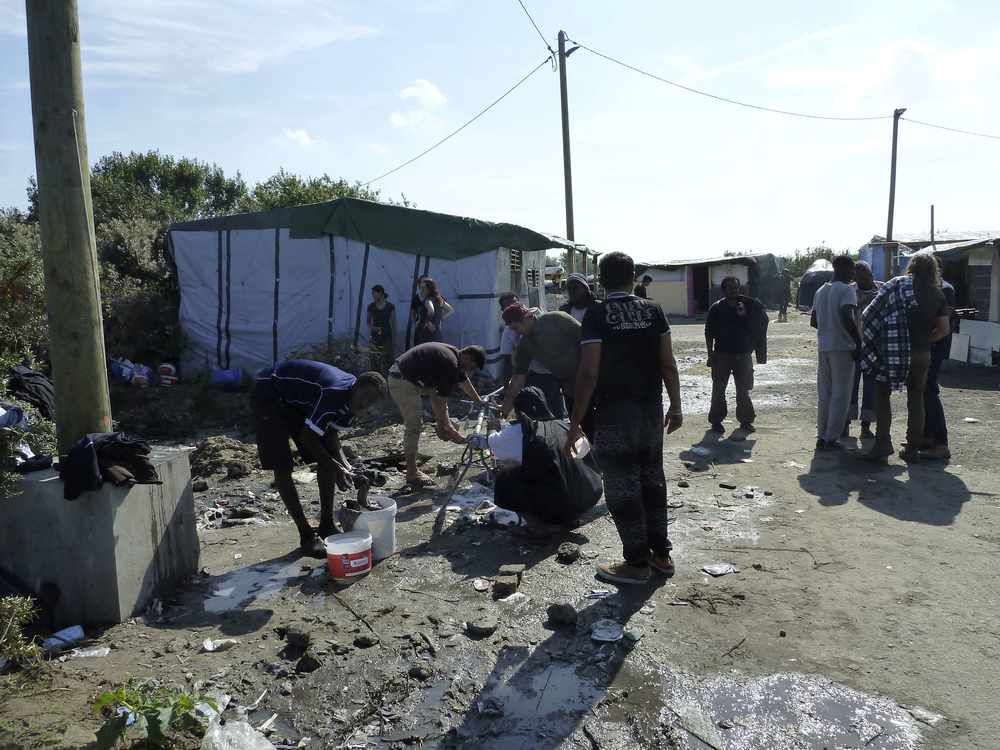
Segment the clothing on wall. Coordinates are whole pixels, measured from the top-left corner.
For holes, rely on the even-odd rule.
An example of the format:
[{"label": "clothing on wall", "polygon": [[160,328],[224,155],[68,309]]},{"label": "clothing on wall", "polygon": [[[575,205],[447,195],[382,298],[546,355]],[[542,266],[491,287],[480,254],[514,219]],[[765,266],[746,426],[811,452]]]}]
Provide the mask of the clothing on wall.
[{"label": "clothing on wall", "polygon": [[64,499],[74,500],[84,493],[99,489],[105,479],[118,486],[129,484],[161,484],[155,468],[147,457],[151,451],[147,442],[120,432],[110,433],[92,433],[79,440],[70,450],[65,459],[61,460],[58,467],[60,478],[64,484]]},{"label": "clothing on wall", "polygon": [[43,374],[23,365],[19,365],[11,368],[7,386],[10,394],[20,400],[35,406],[46,419],[55,420],[55,393],[52,381]]}]

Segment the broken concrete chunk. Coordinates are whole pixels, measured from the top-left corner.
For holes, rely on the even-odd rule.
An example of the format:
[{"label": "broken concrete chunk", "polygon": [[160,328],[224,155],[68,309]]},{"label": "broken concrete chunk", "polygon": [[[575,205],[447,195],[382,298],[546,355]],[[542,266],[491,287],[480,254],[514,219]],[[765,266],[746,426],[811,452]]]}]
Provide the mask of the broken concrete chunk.
[{"label": "broken concrete chunk", "polygon": [[526,569],[526,564],[516,563],[514,564],[506,564],[501,566],[499,570],[499,575],[512,575],[517,577],[520,584],[520,582]]},{"label": "broken concrete chunk", "polygon": [[478,614],[469,620],[466,625],[469,635],[480,638],[488,637],[494,634],[497,630],[499,626],[499,622],[496,616],[487,612],[483,612]]},{"label": "broken concrete chunk", "polygon": [[373,634],[361,634],[354,639],[354,645],[358,648],[370,648],[380,643],[380,639]]},{"label": "broken concrete chunk", "polygon": [[579,545],[569,542],[559,545],[557,552],[557,558],[561,563],[570,564],[577,561],[580,557],[581,552]]},{"label": "broken concrete chunk", "polygon": [[322,662],[315,656],[307,652],[298,661],[295,668],[297,672],[306,674],[314,672],[322,666]]},{"label": "broken concrete chunk", "polygon": [[520,581],[517,575],[498,575],[494,582],[493,589],[494,597],[499,598],[503,598],[511,595],[517,592]]},{"label": "broken concrete chunk", "polygon": [[578,617],[578,613],[573,603],[566,601],[550,604],[546,611],[551,624],[559,626],[570,626],[576,624]]}]

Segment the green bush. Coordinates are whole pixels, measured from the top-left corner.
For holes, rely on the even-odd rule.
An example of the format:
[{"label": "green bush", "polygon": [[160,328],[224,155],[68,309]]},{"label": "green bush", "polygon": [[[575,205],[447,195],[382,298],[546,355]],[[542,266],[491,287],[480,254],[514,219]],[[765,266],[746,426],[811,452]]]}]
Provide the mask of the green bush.
[{"label": "green bush", "polygon": [[0,379],[4,378],[11,365],[45,359],[47,352],[47,329],[44,302],[44,278],[41,247],[37,225],[28,223],[17,212],[0,210]]}]

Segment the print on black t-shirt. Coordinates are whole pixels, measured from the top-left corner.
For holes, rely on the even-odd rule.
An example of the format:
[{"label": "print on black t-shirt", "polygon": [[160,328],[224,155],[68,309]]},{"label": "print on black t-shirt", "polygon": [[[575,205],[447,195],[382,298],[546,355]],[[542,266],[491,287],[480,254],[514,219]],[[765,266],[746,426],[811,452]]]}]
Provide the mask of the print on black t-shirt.
[{"label": "print on black t-shirt", "polygon": [[660,360],[660,337],[669,331],[669,326],[662,310],[657,303],[630,295],[612,295],[601,305],[588,309],[582,323],[581,344],[598,341],[602,343],[600,370],[597,392],[599,404],[623,400],[637,400],[649,403],[662,403],[662,372]]}]

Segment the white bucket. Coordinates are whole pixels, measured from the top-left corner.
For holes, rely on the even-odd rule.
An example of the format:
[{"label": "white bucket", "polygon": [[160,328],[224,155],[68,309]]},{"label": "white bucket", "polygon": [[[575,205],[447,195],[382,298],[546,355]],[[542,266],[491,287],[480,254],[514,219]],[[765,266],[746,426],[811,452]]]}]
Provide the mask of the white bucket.
[{"label": "white bucket", "polygon": [[354,531],[348,533],[332,535],[325,539],[328,573],[336,580],[345,581],[367,574],[372,568],[372,536],[366,532],[360,531]]},{"label": "white bucket", "polygon": [[376,501],[383,508],[378,511],[365,511],[361,513],[355,522],[353,529],[357,531],[370,533],[373,542],[372,546],[374,561],[380,561],[394,554],[396,550],[396,543],[395,520],[397,509],[395,501],[388,496],[376,495],[370,495],[369,499]]}]

